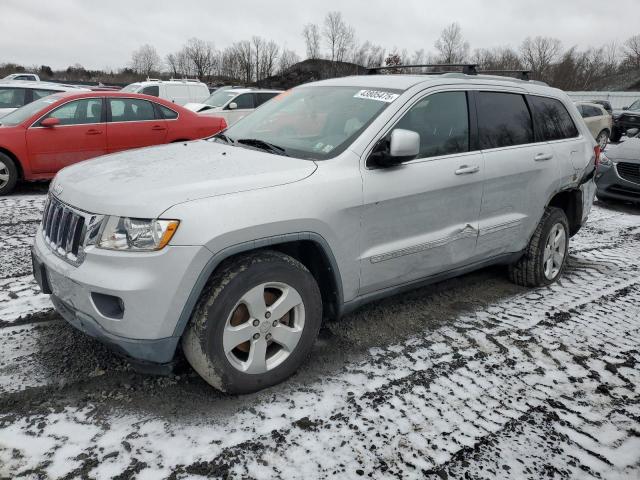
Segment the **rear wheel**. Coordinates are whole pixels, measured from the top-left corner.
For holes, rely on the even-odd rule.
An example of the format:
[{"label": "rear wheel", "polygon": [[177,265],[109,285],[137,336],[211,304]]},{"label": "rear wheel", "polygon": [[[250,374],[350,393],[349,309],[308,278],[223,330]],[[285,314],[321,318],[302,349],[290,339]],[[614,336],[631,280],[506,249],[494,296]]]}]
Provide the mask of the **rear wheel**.
[{"label": "rear wheel", "polygon": [[568,220],[563,210],[553,207],[549,207],[545,211],[522,257],[514,264],[509,267],[509,274],[512,281],[517,284],[530,287],[547,285],[553,283],[561,274],[565,267],[568,250],[569,235]]},{"label": "rear wheel", "polygon": [[14,188],[18,179],[19,173],[14,161],[8,156],[6,154],[0,153],[0,195],[5,195],[11,192]]},{"label": "rear wheel", "polygon": [[623,131],[618,127],[613,126],[609,139],[609,140],[613,142],[617,142],[621,139]]},{"label": "rear wheel", "polygon": [[182,341],[183,349],[190,364],[212,386],[231,393],[248,393],[279,383],[294,373],[310,352],[319,330],[322,317],[322,306],[319,288],[312,274],[297,260],[275,251],[266,251],[241,257],[214,275],[205,288]]},{"label": "rear wheel", "polygon": [[605,129],[600,132],[596,138],[596,142],[597,142],[599,146],[601,151],[604,151],[608,143],[609,139],[609,132]]}]

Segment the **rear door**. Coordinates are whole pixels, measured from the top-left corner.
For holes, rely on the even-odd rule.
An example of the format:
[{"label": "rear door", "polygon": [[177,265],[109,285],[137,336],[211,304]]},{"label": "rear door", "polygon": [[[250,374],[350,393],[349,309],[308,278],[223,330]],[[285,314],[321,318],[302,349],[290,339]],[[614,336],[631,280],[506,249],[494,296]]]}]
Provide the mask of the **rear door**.
[{"label": "rear door", "polygon": [[558,159],[549,143],[535,140],[532,117],[524,95],[517,91],[502,91],[480,90],[475,93],[478,122],[479,141],[485,157],[485,180],[479,219],[478,255],[488,258],[524,249],[541,216],[546,204],[559,182],[558,171]]},{"label": "rear door", "polygon": [[160,117],[152,102],[137,98],[107,97],[108,112],[107,123],[107,149],[109,153],[135,148],[143,147],[165,143],[167,135],[166,121]]},{"label": "rear door", "polygon": [[470,127],[473,111],[469,111],[466,91],[445,91],[430,94],[416,100],[393,127],[383,134],[378,148],[384,148],[391,131],[397,128],[414,131],[420,135],[421,146],[418,158],[393,168],[376,168],[369,163],[362,172],[364,205],[362,217],[361,294],[366,294],[407,283],[467,264],[474,254],[478,230],[478,215],[482,196],[483,158],[471,142]]},{"label": "rear door", "polygon": [[[101,155],[106,153],[106,129],[103,102],[103,98],[85,98],[72,101],[58,107],[43,117],[28,129],[26,134],[27,146],[32,168],[35,173],[51,173],[74,163]],[[41,127],[40,122],[47,118],[56,118],[60,120],[60,124],[54,127]]]}]

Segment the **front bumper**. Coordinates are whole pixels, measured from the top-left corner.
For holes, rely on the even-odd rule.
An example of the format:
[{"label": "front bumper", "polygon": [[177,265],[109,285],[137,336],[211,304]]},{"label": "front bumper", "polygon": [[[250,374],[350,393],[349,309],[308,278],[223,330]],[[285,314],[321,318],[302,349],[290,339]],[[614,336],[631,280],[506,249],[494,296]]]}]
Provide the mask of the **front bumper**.
[{"label": "front bumper", "polygon": [[595,177],[598,197],[604,199],[609,199],[636,202],[640,202],[640,184],[629,181],[620,177],[614,165],[600,165]]},{"label": "front bumper", "polygon": [[[45,242],[39,228],[32,251],[34,262],[34,274],[44,292],[49,287],[54,307],[66,321],[78,329],[108,345],[118,352],[136,361],[163,364],[170,362],[173,358],[181,333],[176,330],[176,325],[197,278],[212,255],[206,247],[190,246],[168,246],[157,252],[116,252],[88,247],[83,263],[76,268],[53,254]],[[100,296],[119,299],[121,311],[109,310],[100,301]]]}]

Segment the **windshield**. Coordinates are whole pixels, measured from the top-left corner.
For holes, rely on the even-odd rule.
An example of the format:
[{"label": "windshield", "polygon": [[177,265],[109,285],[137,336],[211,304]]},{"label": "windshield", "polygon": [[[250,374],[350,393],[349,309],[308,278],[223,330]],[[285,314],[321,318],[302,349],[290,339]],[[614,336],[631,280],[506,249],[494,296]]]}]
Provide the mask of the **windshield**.
[{"label": "windshield", "polygon": [[128,85],[121,90],[122,92],[131,93],[135,93],[141,88],[141,84],[134,83],[129,85]]},{"label": "windshield", "polygon": [[225,89],[216,91],[203,102],[203,103],[213,107],[221,107],[227,103],[227,101],[236,96],[238,94],[235,92],[231,92]]},{"label": "windshield", "polygon": [[636,100],[629,106],[629,110],[640,110],[640,100]]},{"label": "windshield", "polygon": [[256,141],[275,145],[287,155],[308,159],[321,160],[333,157],[344,151],[387,106],[399,96],[400,91],[392,90],[370,90],[354,87],[312,86],[296,88],[280,94],[226,130],[223,135],[232,142],[250,139],[255,146]]},{"label": "windshield", "polygon": [[62,96],[58,95],[49,95],[19,108],[12,112],[0,118],[0,124],[8,126],[14,126],[23,122],[47,106],[59,100]]}]

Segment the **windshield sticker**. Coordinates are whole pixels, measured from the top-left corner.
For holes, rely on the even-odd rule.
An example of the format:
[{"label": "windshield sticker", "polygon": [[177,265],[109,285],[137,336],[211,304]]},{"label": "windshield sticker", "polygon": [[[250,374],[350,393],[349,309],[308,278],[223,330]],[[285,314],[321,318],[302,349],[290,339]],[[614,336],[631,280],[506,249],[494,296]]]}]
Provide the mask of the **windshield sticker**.
[{"label": "windshield sticker", "polygon": [[361,90],[355,94],[353,98],[358,98],[374,100],[389,103],[393,102],[397,98],[399,97],[399,94],[396,94],[383,91],[369,90]]},{"label": "windshield sticker", "polygon": [[321,150],[325,153],[329,153],[332,149],[333,151],[334,146],[332,145],[327,145]]}]

